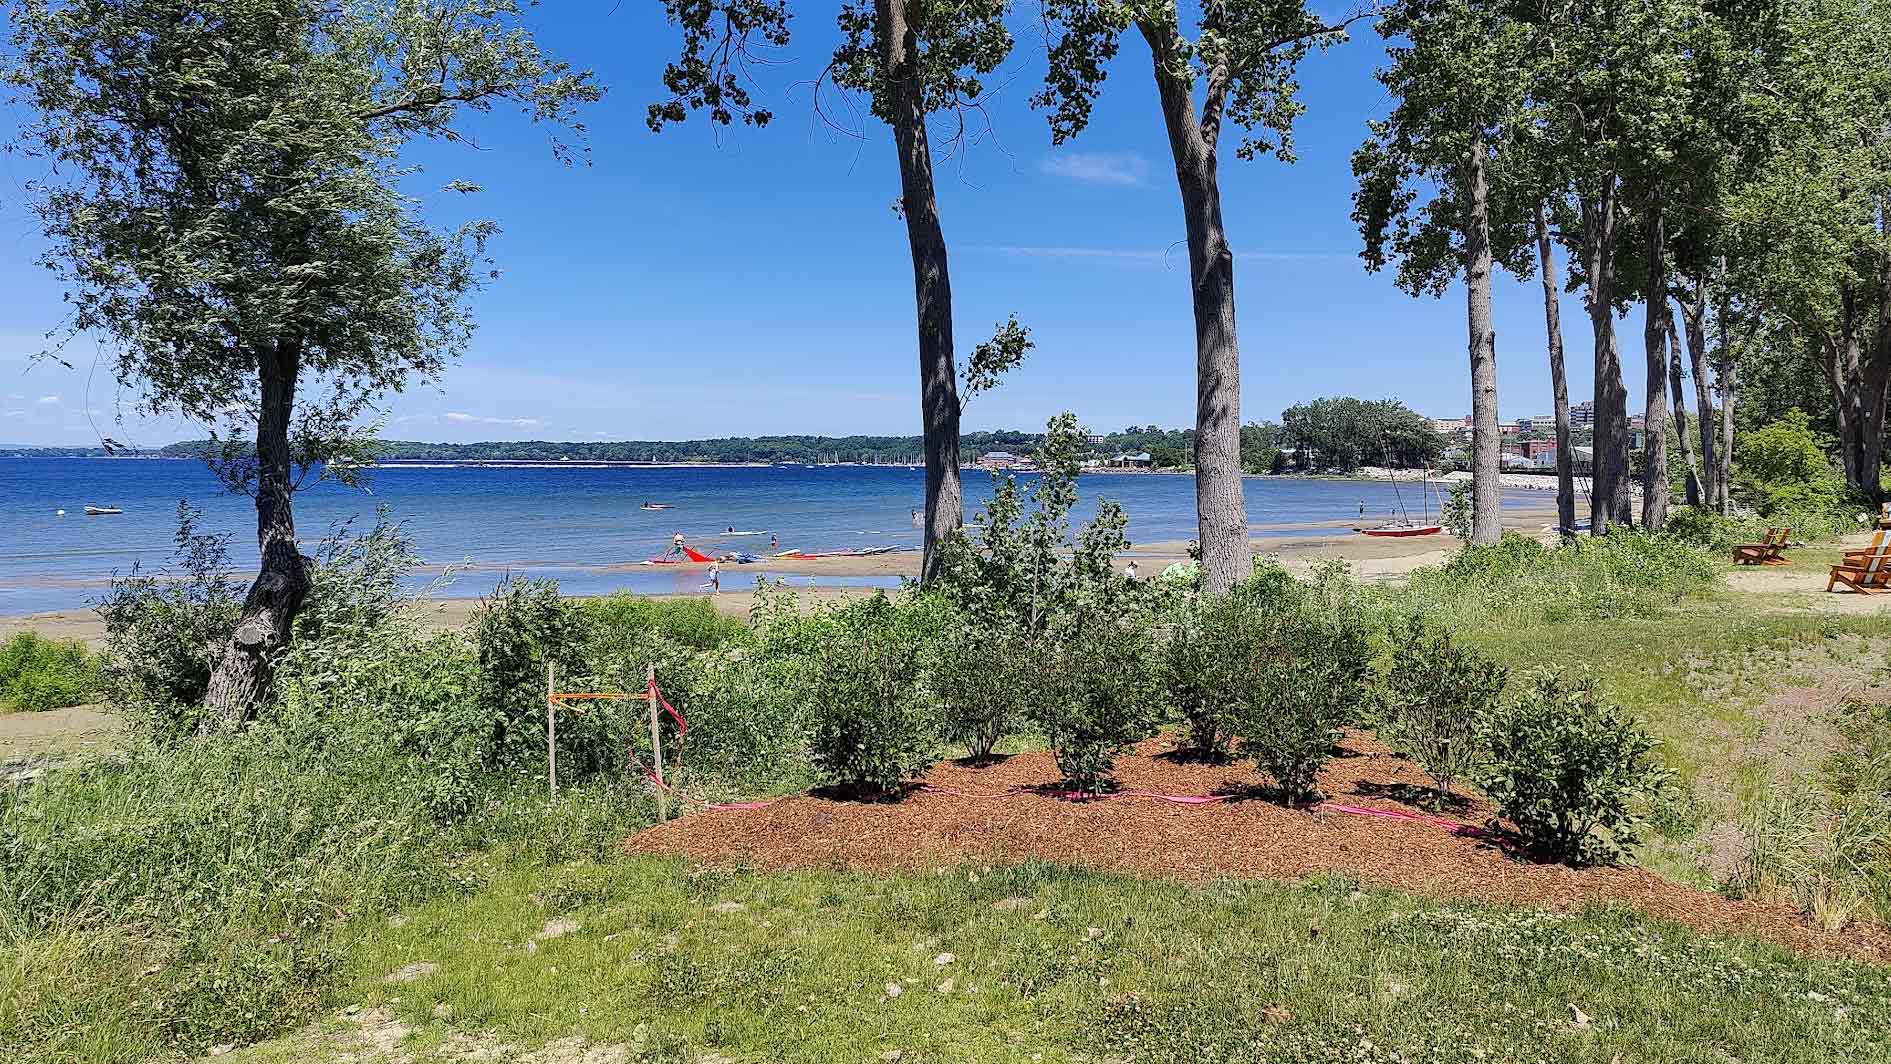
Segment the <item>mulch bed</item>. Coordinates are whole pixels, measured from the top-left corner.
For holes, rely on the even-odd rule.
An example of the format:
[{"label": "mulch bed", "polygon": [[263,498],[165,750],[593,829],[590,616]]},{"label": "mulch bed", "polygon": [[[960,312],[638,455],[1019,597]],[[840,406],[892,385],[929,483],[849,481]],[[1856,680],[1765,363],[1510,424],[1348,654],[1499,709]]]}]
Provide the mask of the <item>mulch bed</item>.
[{"label": "mulch bed", "polygon": [[[1802,952],[1851,956],[1891,964],[1891,929],[1862,922],[1835,933],[1818,929],[1791,906],[1730,899],[1675,883],[1638,868],[1573,868],[1523,858],[1501,838],[1457,833],[1434,823],[1290,808],[1268,799],[1265,778],[1248,762],[1205,764],[1174,757],[1172,739],[1158,737],[1119,760],[1115,777],[1121,792],[1230,796],[1218,804],[1185,806],[1137,797],[1075,802],[1056,795],[1057,768],[1048,752],[1023,753],[985,767],[943,762],[899,800],[869,802],[816,794],[781,799],[758,809],[711,809],[644,831],[625,843],[631,853],[682,856],[708,863],[739,862],[765,868],[837,867],[912,871],[970,860],[1011,861],[1033,858],[1118,872],[1199,880],[1230,877],[1292,879],[1318,873],[1339,873],[1381,887],[1502,904],[1564,909],[1619,903],[1710,933],[1733,933],[1768,939]],[[1349,734],[1319,781],[1328,800],[1356,807],[1432,815],[1412,803],[1428,781],[1415,764],[1390,752],[1368,733]],[[1477,799],[1437,815],[1473,830],[1491,820],[1489,804]],[[967,797],[1016,791],[1010,798]]]}]

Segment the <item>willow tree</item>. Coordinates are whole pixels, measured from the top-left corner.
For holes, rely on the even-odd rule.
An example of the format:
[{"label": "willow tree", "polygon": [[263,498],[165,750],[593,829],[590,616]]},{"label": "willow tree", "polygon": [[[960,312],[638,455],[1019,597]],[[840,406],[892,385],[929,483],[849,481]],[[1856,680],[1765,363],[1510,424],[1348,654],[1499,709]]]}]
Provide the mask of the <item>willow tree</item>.
[{"label": "willow tree", "polygon": [[[963,137],[967,115],[977,116],[985,94],[982,80],[1009,56],[1014,41],[1004,23],[1010,0],[975,0],[939,5],[910,0],[847,0],[837,17],[842,40],[815,88],[817,102],[826,83],[868,94],[871,114],[891,128],[901,181],[899,211],[905,222],[914,273],[926,493],[921,580],[938,576],[944,543],[963,523],[959,430],[962,407],[956,368],[948,255],[936,195],[928,117],[945,111],[959,119],[954,137]],[[791,11],[787,0],[662,0],[666,16],[682,32],[681,56],[667,67],[662,79],[672,98],[649,107],[648,124],[656,132],[700,109],[716,124],[767,125],[773,112],[754,103],[745,74],[757,47],[789,45]],[[1003,325],[990,343],[1003,347],[1017,342]]]},{"label": "willow tree", "polygon": [[[1391,63],[1376,75],[1396,102],[1387,118],[1369,123],[1373,135],[1354,154],[1353,167],[1359,182],[1353,215],[1361,230],[1367,267],[1375,272],[1396,259],[1398,286],[1414,295],[1443,296],[1453,281],[1462,278],[1466,289],[1472,420],[1473,544],[1494,544],[1501,538],[1501,464],[1495,331],[1492,322],[1493,225],[1492,172],[1500,146],[1511,137],[1524,105],[1521,61],[1529,36],[1524,28],[1474,0],[1443,0],[1394,7],[1378,24]],[[1496,223],[1509,230],[1502,242],[1514,261],[1526,247],[1516,210],[1498,208]],[[1421,206],[1421,190],[1431,192]]]},{"label": "willow tree", "polygon": [[70,334],[97,336],[112,349],[120,382],[136,389],[144,412],[178,415],[253,436],[254,449],[224,475],[252,492],[257,513],[260,569],[209,688],[207,722],[236,725],[250,713],[309,589],[308,562],[297,547],[292,498],[302,466],[332,457],[377,398],[416,378],[433,378],[466,344],[473,323],[465,300],[487,274],[483,247],[495,229],[489,221],[437,230],[401,190],[417,173],[400,154],[415,139],[458,140],[457,114],[504,104],[576,131],[575,109],[600,95],[590,77],[542,54],[512,0],[18,0],[5,78],[27,111],[20,144],[52,165],[33,202],[50,244],[42,260],[66,284]]},{"label": "willow tree", "polygon": [[1204,0],[1191,38],[1185,35],[1174,0],[1041,0],[1050,58],[1045,87],[1033,102],[1049,110],[1053,143],[1061,144],[1083,132],[1124,33],[1134,27],[1150,49],[1157,97],[1168,135],[1186,229],[1190,286],[1196,330],[1197,412],[1194,451],[1200,550],[1206,589],[1224,592],[1248,574],[1250,557],[1240,462],[1240,365],[1235,316],[1234,257],[1223,226],[1218,166],[1223,124],[1232,123],[1245,132],[1235,151],[1243,160],[1270,153],[1283,161],[1293,161],[1291,126],[1304,107],[1298,100],[1297,65],[1314,46],[1343,40],[1345,26],[1361,15],[1330,26],[1305,9],[1303,0]]}]

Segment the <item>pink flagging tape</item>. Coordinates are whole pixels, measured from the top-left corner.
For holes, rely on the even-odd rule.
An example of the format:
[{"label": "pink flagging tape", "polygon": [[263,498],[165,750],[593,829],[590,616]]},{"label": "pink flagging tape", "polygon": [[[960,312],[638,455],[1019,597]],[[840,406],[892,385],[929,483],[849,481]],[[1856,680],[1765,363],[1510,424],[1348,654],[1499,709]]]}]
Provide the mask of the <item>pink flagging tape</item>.
[{"label": "pink flagging tape", "polygon": [[1077,791],[1045,792],[1022,788],[1013,788],[1003,792],[993,793],[966,792],[935,785],[924,785],[919,789],[923,792],[973,799],[999,799],[1029,796],[1041,796],[1069,800],[1099,800],[1138,799],[1155,800],[1184,805],[1202,805],[1226,801],[1228,796],[1214,795],[1171,795],[1146,792],[1121,792],[1091,796]]}]

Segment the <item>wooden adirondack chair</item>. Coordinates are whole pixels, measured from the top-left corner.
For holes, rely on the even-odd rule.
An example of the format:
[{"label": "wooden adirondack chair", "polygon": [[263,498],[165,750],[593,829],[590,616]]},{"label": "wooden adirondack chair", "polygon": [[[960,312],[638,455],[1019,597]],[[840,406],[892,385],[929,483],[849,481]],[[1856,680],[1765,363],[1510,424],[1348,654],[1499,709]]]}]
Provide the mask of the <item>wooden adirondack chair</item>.
[{"label": "wooden adirondack chair", "polygon": [[1843,584],[1848,590],[1864,594],[1870,594],[1891,590],[1891,538],[1880,534],[1874,538],[1873,546],[1867,551],[1847,553],[1839,564],[1832,566],[1826,592],[1832,592],[1837,585]]},{"label": "wooden adirondack chair", "polygon": [[1885,530],[1875,532],[1869,545],[1863,549],[1844,551],[1842,565],[1862,565],[1867,558],[1881,546],[1888,536]]},{"label": "wooden adirondack chair", "polygon": [[1742,544],[1733,547],[1733,559],[1736,564],[1758,565],[1763,564],[1787,564],[1783,554],[1790,532],[1790,528],[1769,528],[1761,544]]}]

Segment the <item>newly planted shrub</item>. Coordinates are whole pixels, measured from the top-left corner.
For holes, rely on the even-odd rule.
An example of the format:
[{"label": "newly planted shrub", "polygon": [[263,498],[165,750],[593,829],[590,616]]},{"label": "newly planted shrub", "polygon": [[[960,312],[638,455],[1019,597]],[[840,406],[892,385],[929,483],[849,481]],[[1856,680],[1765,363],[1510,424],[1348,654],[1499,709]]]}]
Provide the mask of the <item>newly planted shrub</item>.
[{"label": "newly planted shrub", "polygon": [[1257,637],[1244,646],[1241,666],[1247,688],[1241,725],[1242,750],[1274,779],[1284,801],[1300,804],[1314,796],[1318,774],[1331,757],[1343,725],[1357,720],[1366,695],[1370,653],[1366,630],[1350,613],[1306,611],[1275,611],[1260,616]]},{"label": "newly planted shrub", "polygon": [[1032,687],[1033,715],[1046,735],[1064,782],[1084,793],[1100,793],[1122,751],[1153,733],[1161,684],[1152,660],[1150,635],[1139,627],[1098,618],[1068,638],[1045,644],[1037,681]]},{"label": "newly planted shrub", "polygon": [[1414,615],[1393,630],[1394,656],[1384,684],[1383,706],[1388,720],[1382,734],[1397,749],[1418,761],[1445,795],[1479,763],[1483,755],[1482,739],[1487,720],[1502,692],[1508,672],[1473,649],[1457,645],[1446,631],[1430,631],[1421,617]]},{"label": "newly planted shrub", "polygon": [[78,705],[96,697],[99,684],[97,658],[80,642],[47,639],[30,630],[16,634],[0,646],[0,709],[42,710]]},{"label": "newly planted shrub", "polygon": [[969,622],[960,624],[934,644],[925,664],[926,687],[935,707],[942,738],[964,746],[974,761],[988,761],[999,742],[1017,730],[1039,665],[1037,644],[1022,633]]},{"label": "newly planted shrub", "polygon": [[828,784],[870,793],[888,793],[930,764],[935,742],[934,730],[917,690],[917,672],[910,649],[888,641],[840,640],[823,648],[807,688],[811,721],[810,754],[815,769]]},{"label": "newly planted shrub", "polygon": [[1591,681],[1545,670],[1529,677],[1520,693],[1493,713],[1486,735],[1491,761],[1480,775],[1482,788],[1497,805],[1499,814],[1514,824],[1526,844],[1549,858],[1579,863],[1617,860],[1640,840],[1642,807],[1666,789],[1673,774],[1655,754],[1658,743],[1617,707],[1602,700]]},{"label": "newly planted shrub", "polygon": [[1204,598],[1181,608],[1179,624],[1164,649],[1162,664],[1167,697],[1183,716],[1188,748],[1201,758],[1218,761],[1226,758],[1255,697],[1264,693],[1268,685],[1256,677],[1255,669],[1265,668],[1274,656],[1271,647],[1278,618],[1284,613],[1298,614],[1306,596],[1305,590],[1278,566],[1264,563],[1256,565],[1254,576],[1226,595]]}]

